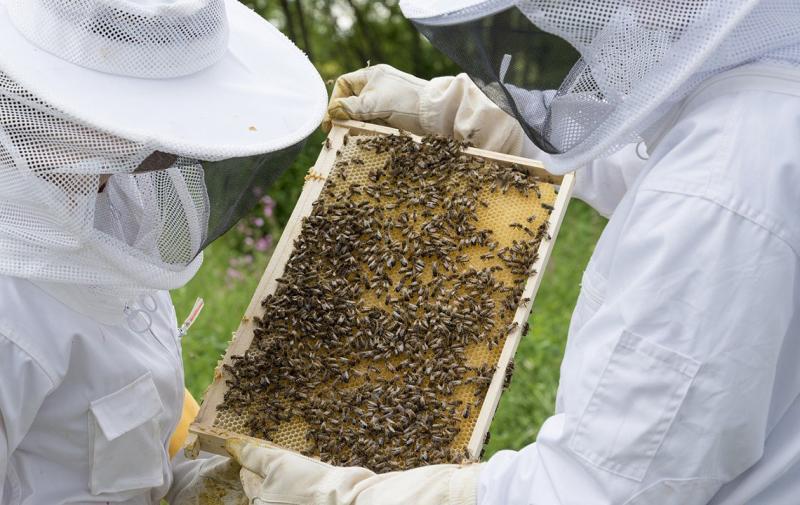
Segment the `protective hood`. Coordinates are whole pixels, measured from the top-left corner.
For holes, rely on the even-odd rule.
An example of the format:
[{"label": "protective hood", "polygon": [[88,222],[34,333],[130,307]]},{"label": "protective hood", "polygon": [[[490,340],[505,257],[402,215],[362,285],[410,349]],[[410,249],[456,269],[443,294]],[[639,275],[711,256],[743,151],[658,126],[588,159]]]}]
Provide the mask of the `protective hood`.
[{"label": "protective hood", "polygon": [[327,99],[324,83],[310,62],[288,39],[247,7],[233,0],[79,0],[0,0],[0,153],[0,274],[42,282],[91,286],[93,291],[126,301],[150,290],[180,288],[200,268],[203,248],[226,231],[257,203],[258,197],[288,167],[321,120]]},{"label": "protective hood", "polygon": [[[431,42],[460,65],[495,103],[518,119],[529,138],[543,151],[552,154],[548,168],[560,174],[578,168],[595,159],[612,153],[624,145],[639,141],[662,115],[708,77],[743,64],[768,59],[800,64],[800,3],[795,0],[644,0],[551,1],[541,0],[401,0],[402,11]],[[574,49],[577,60],[555,90],[535,91],[554,56],[536,42],[548,33],[566,41]]]}]

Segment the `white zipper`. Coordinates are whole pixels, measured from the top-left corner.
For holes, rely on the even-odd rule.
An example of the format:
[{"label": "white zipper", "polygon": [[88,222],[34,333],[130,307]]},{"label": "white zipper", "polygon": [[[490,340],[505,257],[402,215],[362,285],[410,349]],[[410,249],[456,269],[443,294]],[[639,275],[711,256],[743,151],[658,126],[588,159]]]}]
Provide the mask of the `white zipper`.
[{"label": "white zipper", "polygon": [[[166,352],[174,362],[173,368],[175,372],[176,386],[176,391],[178,395],[178,414],[170,429],[170,438],[167,439],[167,444],[174,433],[182,418],[183,406],[185,394],[184,392],[185,386],[183,378],[184,372],[179,344],[179,330],[177,327],[177,318],[175,318],[176,324],[174,330],[169,337],[172,342],[173,350],[158,337],[153,330],[151,324],[147,331],[158,343]],[[162,307],[157,306],[155,313],[158,314]],[[169,308],[169,305],[163,308],[165,310]],[[169,331],[169,325],[165,326]],[[155,302],[159,305],[159,300]],[[153,300],[157,299],[154,295]],[[171,305],[171,299],[168,303]]]}]

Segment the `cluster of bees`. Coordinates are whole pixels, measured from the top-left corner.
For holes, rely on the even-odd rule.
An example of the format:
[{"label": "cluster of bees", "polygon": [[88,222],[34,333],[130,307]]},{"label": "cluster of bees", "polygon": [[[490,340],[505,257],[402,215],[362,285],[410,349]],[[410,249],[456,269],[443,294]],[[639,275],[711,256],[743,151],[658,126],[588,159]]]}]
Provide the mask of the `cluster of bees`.
[{"label": "cluster of bees", "polygon": [[262,301],[263,316],[255,320],[254,338],[248,351],[224,367],[228,388],[221,408],[243,418],[249,435],[269,440],[288,426],[299,423],[305,428],[304,452],[336,465],[357,465],[383,472],[437,463],[458,462],[466,458],[465,444],[453,443],[468,421],[474,423],[496,369],[491,364],[475,362],[474,349],[496,349],[517,326],[511,322],[519,306],[530,301],[522,298],[524,284],[532,274],[541,240],[548,240],[547,219],[536,227],[534,216],[524,222],[510,224],[525,237],[501,245],[493,230],[480,226],[481,216],[491,211],[489,199],[512,191],[530,197],[548,213],[554,209],[541,201],[540,181],[529,172],[464,154],[466,143],[430,135],[417,142],[404,134],[358,138],[358,149],[386,161],[358,179],[351,174],[363,170],[364,162],[355,156],[337,163],[310,215],[305,218],[276,290]]}]

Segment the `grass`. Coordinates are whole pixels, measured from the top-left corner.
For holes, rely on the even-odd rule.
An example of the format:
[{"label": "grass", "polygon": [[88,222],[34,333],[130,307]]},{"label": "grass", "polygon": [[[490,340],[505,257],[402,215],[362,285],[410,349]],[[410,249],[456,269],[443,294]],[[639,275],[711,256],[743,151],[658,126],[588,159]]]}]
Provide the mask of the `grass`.
[{"label": "grass", "polygon": [[[571,313],[578,295],[581,275],[605,223],[604,219],[583,203],[573,200],[570,204],[554,251],[537,296],[531,322],[531,331],[522,341],[516,355],[516,368],[511,386],[502,398],[491,428],[491,438],[486,457],[501,449],[518,449],[534,441],[540,425],[553,412],[560,366]],[[204,297],[206,305],[200,317],[185,338],[183,344],[186,382],[189,389],[199,399],[211,380],[216,363],[223,353],[247,306],[268,260],[266,255],[256,256],[252,269],[244,280],[231,284],[226,278],[228,259],[236,255],[235,236],[225,235],[206,250],[204,264],[195,278],[186,286],[172,293],[178,318],[187,316],[197,296]],[[278,212],[291,213],[291,202],[278,200]],[[299,194],[299,186],[293,195]]]},{"label": "grass", "polygon": [[225,277],[229,259],[239,254],[232,245],[233,237],[226,235],[210,245],[205,252],[204,263],[195,278],[183,288],[172,291],[172,297],[180,323],[189,313],[197,297],[202,297],[205,302],[204,308],[197,320],[183,340],[183,355],[186,386],[199,401],[213,377],[213,371],[218,361],[224,353],[254,292],[269,258],[265,255],[255,255],[253,268],[243,280],[232,283]]}]

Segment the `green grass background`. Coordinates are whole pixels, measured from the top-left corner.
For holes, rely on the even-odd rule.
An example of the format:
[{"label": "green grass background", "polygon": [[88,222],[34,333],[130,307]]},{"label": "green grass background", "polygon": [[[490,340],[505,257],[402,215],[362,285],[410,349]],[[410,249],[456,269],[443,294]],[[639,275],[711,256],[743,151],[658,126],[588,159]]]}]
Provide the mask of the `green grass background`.
[{"label": "green grass background", "polygon": [[[540,425],[553,412],[561,360],[571,313],[578,295],[581,275],[605,223],[604,219],[580,201],[572,200],[534,305],[530,332],[522,341],[516,355],[516,368],[511,386],[502,398],[491,428],[491,439],[485,458],[501,449],[519,449],[534,441]],[[202,314],[183,341],[186,385],[199,400],[212,378],[214,367],[223,353],[249,302],[269,258],[266,254],[257,256],[245,279],[234,283],[227,281],[226,274],[229,259],[239,254],[236,247],[237,237],[229,233],[206,249],[204,264],[196,277],[186,286],[172,293],[179,319],[188,314],[197,296],[204,297],[206,304]],[[293,169],[282,177],[273,190],[278,206],[276,213],[282,222],[288,217],[301,188],[303,170]],[[314,151],[311,143],[307,151],[295,166],[309,166]]]}]

